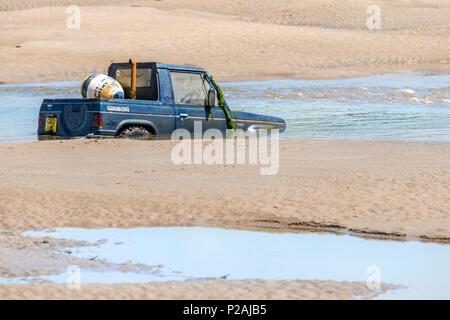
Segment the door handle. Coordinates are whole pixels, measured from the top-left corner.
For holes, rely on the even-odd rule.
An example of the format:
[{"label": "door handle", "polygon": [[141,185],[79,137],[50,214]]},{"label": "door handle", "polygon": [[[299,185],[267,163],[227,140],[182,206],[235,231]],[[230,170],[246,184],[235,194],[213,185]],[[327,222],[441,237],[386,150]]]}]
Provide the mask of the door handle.
[{"label": "door handle", "polygon": [[186,113],[181,113],[178,115],[182,118],[188,118],[188,114]]}]

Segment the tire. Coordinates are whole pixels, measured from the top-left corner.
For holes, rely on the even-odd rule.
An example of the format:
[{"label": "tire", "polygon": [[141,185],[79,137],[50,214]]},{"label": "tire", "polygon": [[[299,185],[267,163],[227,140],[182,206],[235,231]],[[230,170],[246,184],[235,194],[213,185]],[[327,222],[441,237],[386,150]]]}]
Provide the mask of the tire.
[{"label": "tire", "polygon": [[147,128],[138,126],[133,126],[127,128],[120,132],[118,136],[119,138],[128,139],[146,140],[151,139],[153,135],[152,134]]}]

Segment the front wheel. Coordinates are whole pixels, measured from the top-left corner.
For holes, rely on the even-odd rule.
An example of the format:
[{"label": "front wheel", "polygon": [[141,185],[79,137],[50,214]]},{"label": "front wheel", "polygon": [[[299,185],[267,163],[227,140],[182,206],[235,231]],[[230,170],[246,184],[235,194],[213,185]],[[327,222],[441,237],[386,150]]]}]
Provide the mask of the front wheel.
[{"label": "front wheel", "polygon": [[152,134],[147,128],[138,126],[133,126],[127,128],[120,132],[118,136],[119,138],[128,139],[146,140],[151,139],[153,135]]}]

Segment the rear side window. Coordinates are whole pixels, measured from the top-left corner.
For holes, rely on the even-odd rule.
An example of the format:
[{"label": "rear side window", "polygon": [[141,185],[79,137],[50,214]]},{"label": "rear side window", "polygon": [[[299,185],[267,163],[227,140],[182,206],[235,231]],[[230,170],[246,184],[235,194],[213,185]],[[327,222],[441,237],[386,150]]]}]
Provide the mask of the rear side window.
[{"label": "rear side window", "polygon": [[171,77],[174,95],[175,104],[182,105],[188,105],[199,106],[203,107],[205,105],[205,101],[209,87],[208,81],[204,78],[202,74],[198,73],[175,72],[171,71],[170,73]]},{"label": "rear side window", "polygon": [[[136,87],[140,88],[147,87],[151,87],[152,72],[151,68],[140,69],[140,68],[136,70]],[[126,88],[127,89],[131,88],[131,69],[129,68],[127,69],[117,69],[116,71],[116,75],[115,79],[121,84],[124,89]]]},{"label": "rear side window", "polygon": [[[136,99],[140,100],[144,100],[157,101],[159,97],[157,79],[153,73],[151,68],[140,68],[138,67],[136,71]],[[121,68],[116,69],[113,75],[116,80],[121,84],[123,88],[127,99],[131,97],[131,67]]]}]

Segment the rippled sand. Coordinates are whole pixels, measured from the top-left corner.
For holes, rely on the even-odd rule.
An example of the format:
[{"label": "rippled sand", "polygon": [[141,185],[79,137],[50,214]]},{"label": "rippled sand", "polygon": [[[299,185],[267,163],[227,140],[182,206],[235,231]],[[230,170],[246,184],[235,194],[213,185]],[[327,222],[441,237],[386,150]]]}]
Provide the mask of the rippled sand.
[{"label": "rippled sand", "polygon": [[368,299],[376,297],[387,291],[391,287],[383,284],[378,292],[368,289],[365,283],[357,282],[315,281],[303,281],[297,280],[281,281],[259,280],[216,280],[198,281],[138,284],[94,285],[84,285],[81,290],[69,290],[66,285],[51,284],[17,285],[0,285],[0,299],[127,299],[214,299],[218,300],[265,299]]},{"label": "rippled sand", "polygon": [[[305,228],[309,230],[336,229],[389,237],[448,240],[450,233],[448,221],[449,203],[449,153],[447,145],[321,141],[291,141],[282,147],[282,163],[279,176],[262,178],[257,168],[237,167],[172,167],[168,157],[170,146],[157,141],[148,149],[138,142],[104,141],[68,141],[34,144],[0,145],[0,229],[10,231],[61,226],[95,227],[173,225],[199,225],[241,228]],[[298,0],[249,1],[229,0],[206,1],[198,0],[130,1],[77,0],[2,0],[0,4],[0,82],[29,82],[49,80],[80,80],[89,72],[104,72],[111,61],[127,61],[131,56],[139,61],[156,61],[205,67],[220,80],[279,78],[333,78],[399,70],[432,69],[436,72],[448,73],[450,57],[449,19],[450,5],[445,0],[413,1],[375,1],[381,9],[381,30],[371,31],[366,28],[367,9],[374,1]],[[90,286],[83,291],[69,292],[64,285],[0,285],[0,298],[254,298],[334,298],[371,297],[366,286],[360,283],[294,281],[212,281],[205,283]],[[67,4],[81,3],[81,30],[67,30]],[[223,196],[223,184],[233,191],[226,195],[218,209],[210,200]],[[17,249],[36,246],[2,239]],[[400,88],[399,99],[413,95],[407,88]],[[155,184],[168,187],[155,192]],[[319,92],[312,99],[325,95]],[[63,208],[56,211],[47,208]]]},{"label": "rippled sand", "polygon": [[[373,1],[299,0],[255,1],[222,0],[214,1],[194,0],[189,2],[178,0],[152,1],[108,1],[111,5],[106,6],[104,0],[92,1],[36,0],[23,1],[5,0],[0,5],[0,18],[0,31],[2,64],[0,68],[0,82],[23,82],[47,80],[80,79],[88,72],[104,72],[111,61],[127,61],[130,56],[140,61],[160,61],[168,63],[195,65],[205,67],[220,80],[273,78],[287,77],[314,78],[347,77],[378,72],[421,69],[433,69],[448,73],[450,44],[448,20],[450,9],[449,1],[395,1],[381,0],[376,3],[381,9],[381,30],[367,30],[366,21],[369,16],[366,12]],[[68,30],[65,24],[69,15],[66,10],[69,3],[81,3],[81,30]]]},{"label": "rippled sand", "polygon": [[14,144],[0,144],[0,229],[12,231],[58,227],[77,227],[90,228],[189,225],[238,228],[268,228],[282,229],[297,228],[317,231],[331,229],[343,232],[351,231],[364,235],[381,236],[405,239],[417,238],[441,240],[450,239],[450,226],[448,215],[450,211],[449,184],[450,147],[448,143],[418,143],[359,141],[281,140],[279,170],[276,175],[262,176],[260,169],[265,165],[174,165],[171,160],[171,151],[176,141],[147,141],[91,140],[80,140]]}]

